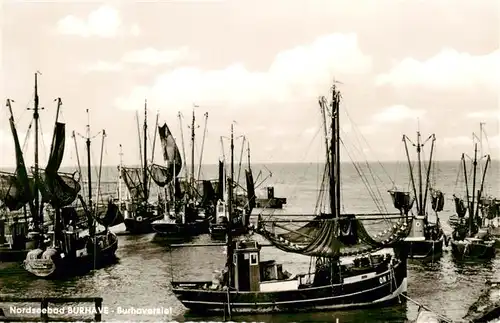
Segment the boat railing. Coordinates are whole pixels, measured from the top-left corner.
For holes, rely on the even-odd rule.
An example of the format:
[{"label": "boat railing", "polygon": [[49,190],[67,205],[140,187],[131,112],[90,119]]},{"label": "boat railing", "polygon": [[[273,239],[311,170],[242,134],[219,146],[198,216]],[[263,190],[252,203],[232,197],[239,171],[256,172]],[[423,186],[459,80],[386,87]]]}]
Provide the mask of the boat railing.
[{"label": "boat railing", "polygon": [[210,281],[175,281],[171,282],[172,287],[175,288],[187,288],[198,289],[202,289],[206,286],[210,286],[212,283],[211,279]]},{"label": "boat railing", "polygon": [[300,273],[295,276],[296,277],[291,278],[291,280],[297,279],[299,281],[299,285],[309,285],[313,283],[315,275],[315,273]]},{"label": "boat railing", "polygon": [[[51,321],[64,322],[72,322],[76,321],[83,322],[101,322],[103,310],[103,297],[22,297],[0,296],[0,322],[47,322]],[[67,304],[69,303],[95,303],[93,308],[80,306],[62,307],[49,307],[49,304]],[[85,318],[83,314],[94,314],[94,318]],[[22,314],[37,314],[39,313],[41,317],[31,316],[25,316]],[[40,303],[38,307],[27,305],[30,303]],[[21,306],[7,305],[9,303],[17,304],[21,303]],[[49,314],[56,314],[58,317],[50,317]]]}]

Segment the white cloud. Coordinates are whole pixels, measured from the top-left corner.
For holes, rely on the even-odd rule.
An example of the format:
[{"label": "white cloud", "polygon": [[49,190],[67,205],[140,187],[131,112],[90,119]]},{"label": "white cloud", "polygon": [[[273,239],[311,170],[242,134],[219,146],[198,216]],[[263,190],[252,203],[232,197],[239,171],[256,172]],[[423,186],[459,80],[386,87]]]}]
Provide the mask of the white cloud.
[{"label": "white cloud", "polygon": [[412,58],[403,59],[400,63],[393,67],[388,73],[379,75],[376,80],[377,85],[390,85],[398,87],[411,86],[421,86],[436,89],[466,89],[476,86],[489,88],[497,92],[500,86],[500,49],[485,55],[474,56],[467,53],[460,53],[452,49],[444,49],[435,56],[425,61],[419,61]]},{"label": "white cloud", "polygon": [[140,27],[136,24],[132,25],[132,26],[130,30],[131,35],[134,36],[139,36],[141,32]]},{"label": "white cloud", "polygon": [[[459,147],[460,151],[457,152],[458,154],[465,153],[472,157],[474,153],[474,143],[478,141],[473,141],[472,136],[462,136],[450,137],[446,137],[442,139],[443,147],[454,149],[455,147]],[[498,159],[500,156],[500,135],[497,135],[490,137],[483,141],[483,146],[482,146],[484,154],[490,154],[492,159]],[[478,147],[479,150],[479,144]]]},{"label": "white cloud", "polygon": [[85,37],[96,36],[107,38],[116,36],[121,23],[121,19],[117,10],[108,6],[101,6],[100,8],[90,13],[86,19],[82,19],[71,15],[65,17],[58,22],[58,29],[61,33],[71,35],[77,35]]},{"label": "white cloud", "polygon": [[442,139],[442,141],[444,145],[448,145],[455,146],[455,145],[460,146],[465,146],[470,145],[471,147],[473,143],[472,138],[471,136],[457,136],[455,137],[446,137]]},{"label": "white cloud", "polygon": [[182,48],[171,50],[164,50],[162,51],[151,48],[147,48],[142,50],[137,50],[125,53],[118,62],[103,61],[99,61],[95,63],[84,65],[80,70],[85,73],[99,71],[108,72],[113,72],[120,71],[124,68],[126,64],[137,64],[154,66],[163,65],[170,65],[181,61],[189,57],[190,54],[187,47],[182,47]]},{"label": "white cloud", "polygon": [[303,132],[304,135],[311,135],[315,134],[318,130],[318,128],[316,127],[312,127],[305,129]]},{"label": "white cloud", "polygon": [[98,61],[97,63],[91,64],[84,67],[83,69],[85,72],[106,71],[118,71],[122,70],[123,67],[121,63],[114,63],[102,61]]},{"label": "white cloud", "polygon": [[125,54],[122,59],[123,62],[128,63],[145,64],[155,66],[163,64],[170,64],[186,58],[188,54],[188,50],[187,47],[183,47],[175,50],[168,50],[160,51],[156,49],[152,48],[148,48],[141,50],[132,51]]},{"label": "white cloud", "polygon": [[334,76],[367,73],[371,68],[371,58],[363,54],[358,46],[357,36],[353,34],[332,34],[320,38],[308,45],[298,47],[278,53],[267,72],[250,72],[242,65],[237,63],[220,70],[202,70],[196,67],[184,67],[175,69],[158,77],[153,85],[134,88],[128,97],[116,99],[116,105],[125,109],[135,109],[145,97],[159,105],[191,105],[193,101],[205,104],[222,104],[238,106],[244,104],[260,104],[264,101],[282,101],[294,98],[298,96],[316,97],[331,81]]},{"label": "white cloud", "polygon": [[379,123],[393,123],[401,121],[407,119],[414,119],[421,118],[425,115],[426,111],[425,110],[413,109],[403,105],[393,105],[374,115],[373,120]]},{"label": "white cloud", "polygon": [[378,125],[362,125],[364,126],[360,126],[359,129],[360,133],[364,135],[369,135],[374,133],[378,131],[379,129]]},{"label": "white cloud", "polygon": [[467,116],[468,118],[479,119],[500,119],[500,110],[496,109],[498,110],[493,110],[479,111],[468,113]]}]

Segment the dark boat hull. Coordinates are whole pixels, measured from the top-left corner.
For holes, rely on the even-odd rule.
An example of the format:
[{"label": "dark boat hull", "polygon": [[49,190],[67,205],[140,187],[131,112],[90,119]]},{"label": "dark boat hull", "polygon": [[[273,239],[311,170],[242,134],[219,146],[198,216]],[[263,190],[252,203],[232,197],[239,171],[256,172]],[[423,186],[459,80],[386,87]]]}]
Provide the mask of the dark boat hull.
[{"label": "dark boat hull", "polygon": [[27,254],[30,251],[27,249],[16,250],[6,247],[0,247],[0,262],[21,262],[25,259]]},{"label": "dark boat hull", "polygon": [[254,207],[261,208],[278,209],[282,209],[283,205],[287,203],[287,199],[285,198],[258,198],[255,200],[256,206]]},{"label": "dark boat hull", "polygon": [[437,240],[427,240],[417,241],[405,240],[404,243],[408,251],[408,258],[413,259],[423,259],[436,258],[442,256],[443,246],[445,242],[445,236],[443,235]]},{"label": "dark boat hull", "polygon": [[172,238],[177,238],[182,239],[191,236],[206,233],[206,225],[205,221],[199,221],[182,224],[183,223],[174,223],[158,221],[153,223],[152,224],[152,228],[158,235],[167,237]]},{"label": "dark boat hull", "polygon": [[109,245],[102,249],[98,250],[94,253],[88,253],[84,255],[77,255],[74,257],[59,257],[31,259],[27,258],[23,264],[25,269],[36,276],[42,278],[54,278],[85,274],[90,270],[100,268],[116,260],[116,253],[118,246],[118,239],[114,233],[108,233],[111,237],[112,241]]},{"label": "dark boat hull", "polygon": [[195,312],[225,312],[229,300],[231,312],[249,313],[272,312],[283,312],[306,311],[324,309],[342,309],[373,306],[378,306],[392,302],[397,301],[399,295],[406,292],[407,286],[407,276],[406,261],[396,263],[395,268],[383,272],[375,276],[357,282],[314,287],[302,288],[291,290],[267,292],[228,291],[220,290],[214,291],[200,288],[202,283],[190,282],[172,282],[173,292],[181,303],[187,308]]},{"label": "dark boat hull", "polygon": [[153,232],[152,223],[152,222],[162,218],[162,216],[159,216],[155,217],[148,217],[140,218],[140,219],[135,217],[131,218],[125,218],[123,222],[124,222],[127,231],[131,234],[142,234],[149,233]]},{"label": "dark boat hull", "polygon": [[464,241],[458,241],[452,240],[451,244],[453,256],[457,259],[461,260],[472,259],[490,259],[495,256],[496,250],[494,242],[487,243],[485,242],[480,242],[464,243]]}]

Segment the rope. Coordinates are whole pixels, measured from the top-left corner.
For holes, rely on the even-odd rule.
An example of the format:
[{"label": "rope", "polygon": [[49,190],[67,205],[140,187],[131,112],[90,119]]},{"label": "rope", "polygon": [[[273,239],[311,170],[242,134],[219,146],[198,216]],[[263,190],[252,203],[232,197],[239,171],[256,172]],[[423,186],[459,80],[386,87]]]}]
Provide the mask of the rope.
[{"label": "rope", "polygon": [[[376,192],[378,193],[378,198],[382,201],[384,200],[383,199],[380,191],[375,180],[375,176],[385,187],[385,185],[384,181],[378,176],[379,175],[374,173],[368,162],[368,158],[367,158],[365,153],[364,152],[362,148],[360,151],[362,156],[365,161],[365,164],[376,188]],[[388,174],[383,165],[379,160],[378,163],[382,168],[382,169],[389,178],[389,179],[392,183],[394,186],[394,181]],[[369,145],[364,137],[360,134],[363,138],[366,144],[368,145],[369,149],[371,149],[370,145]],[[385,206],[383,202],[380,202],[386,212]],[[380,207],[379,210],[382,214],[382,210]],[[357,134],[356,131],[355,134]],[[359,144],[359,139],[358,141]]]},{"label": "rope", "polygon": [[[358,166],[356,162],[354,162],[348,151],[347,154],[353,163],[353,165],[355,169],[360,177],[368,192],[370,196],[375,203],[380,213],[384,213],[385,212],[381,209],[385,209],[385,206],[383,207],[377,203],[378,201],[375,195],[368,182],[363,176],[362,172]],[[391,220],[385,219],[384,220],[392,224]],[[342,144],[344,144],[343,142],[342,140]]]},{"label": "rope", "polygon": [[427,306],[418,302],[414,300],[408,296],[404,294],[399,294],[419,307],[419,312],[421,308],[433,313],[439,317],[442,320],[449,323],[453,323],[453,320],[445,316],[434,311]]},{"label": "rope", "polygon": [[[392,179],[388,173],[388,172],[380,161],[378,161],[379,165],[383,168],[382,169],[389,178],[394,186],[395,183],[393,179]],[[345,112],[351,124],[353,124],[358,131],[359,131],[358,127],[357,127],[356,123],[353,122],[349,114],[348,113],[347,109],[344,109]],[[366,139],[362,134],[360,131],[359,134],[363,140],[371,150],[371,148]]]}]

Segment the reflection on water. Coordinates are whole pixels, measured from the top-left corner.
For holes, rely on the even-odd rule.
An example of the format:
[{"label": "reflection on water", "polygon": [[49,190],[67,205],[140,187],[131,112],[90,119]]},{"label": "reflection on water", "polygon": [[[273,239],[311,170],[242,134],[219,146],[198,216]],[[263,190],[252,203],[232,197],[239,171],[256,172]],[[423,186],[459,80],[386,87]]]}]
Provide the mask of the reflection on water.
[{"label": "reflection on water", "polygon": [[[202,321],[213,320],[220,321],[223,317],[197,317],[187,312],[172,293],[170,283],[171,279],[181,280],[211,280],[213,271],[221,269],[225,261],[224,246],[188,248],[184,247],[170,248],[167,239],[147,234],[140,236],[119,235],[118,262],[100,270],[93,271],[86,275],[63,281],[54,281],[35,278],[23,270],[19,264],[0,264],[0,294],[23,297],[28,296],[100,296],[104,298],[104,305],[112,310],[120,307],[141,309],[157,307],[172,310],[172,314],[164,316],[146,315],[133,316],[115,313],[103,316],[105,320],[120,321],[126,320],[141,321],[189,320]],[[486,281],[500,279],[497,269],[500,263],[496,260],[478,263],[457,262],[452,259],[450,250],[447,246],[442,257],[431,262],[408,261],[408,296],[413,299],[456,321],[462,318],[481,293]],[[348,311],[242,316],[233,317],[234,320],[275,322],[334,322],[338,318],[340,322],[401,322],[415,319],[418,307],[409,301],[390,307]],[[286,183],[298,183],[298,185],[275,185],[276,195],[287,197],[288,203],[285,210],[275,213],[311,214],[314,209],[318,183],[314,175],[304,177],[304,170],[295,171],[291,165],[278,169],[272,169],[275,177]],[[287,254],[274,248],[267,247],[262,250],[262,261],[273,259],[283,264],[283,269],[295,274],[308,271],[310,259],[301,255]],[[368,195],[362,195],[363,185],[348,184],[344,189],[345,212],[373,212]],[[447,177],[439,185],[451,196],[456,176],[455,169],[442,169]],[[453,211],[450,202],[444,211],[439,215],[445,231],[448,235],[451,230],[446,222]],[[203,244],[211,241],[207,234],[185,242]],[[265,242],[260,236],[254,235],[259,242]],[[298,181],[297,177],[303,177],[302,182]],[[388,202],[388,211],[393,212]]]},{"label": "reflection on water", "polygon": [[[171,292],[170,281],[172,277],[177,280],[210,280],[214,270],[221,269],[225,261],[224,246],[186,248],[185,247],[171,248],[152,234],[140,236],[119,236],[120,247],[117,252],[118,262],[100,270],[94,271],[84,276],[62,281],[38,279],[24,271],[19,264],[0,264],[0,293],[4,295],[19,296],[103,296],[105,305],[111,309],[121,308],[163,308],[172,310],[172,315],[167,318],[150,315],[131,316],[115,313],[106,314],[104,319],[118,321],[128,319],[146,321],[155,321],[169,319],[184,321],[222,320],[222,317],[199,317],[186,311]],[[485,281],[495,279],[494,274],[498,265],[497,261],[481,263],[457,263],[451,259],[451,252],[445,250],[443,257],[437,261],[425,263],[410,260],[408,264],[408,296],[453,319],[460,319],[465,315],[470,305],[477,299],[485,285]],[[312,322],[334,322],[338,318],[340,322],[399,322],[415,318],[417,314],[417,306],[409,302],[402,302],[391,307],[363,309],[352,311],[347,311],[241,316],[234,316],[234,320],[277,322],[305,321]],[[283,264],[285,269],[295,274],[308,271],[309,258],[298,255],[290,255],[273,248],[265,247],[262,252],[262,260],[275,259]],[[190,243],[204,244],[210,242],[210,237],[205,235],[194,238]],[[254,236],[258,241],[265,242],[260,237]]]}]

